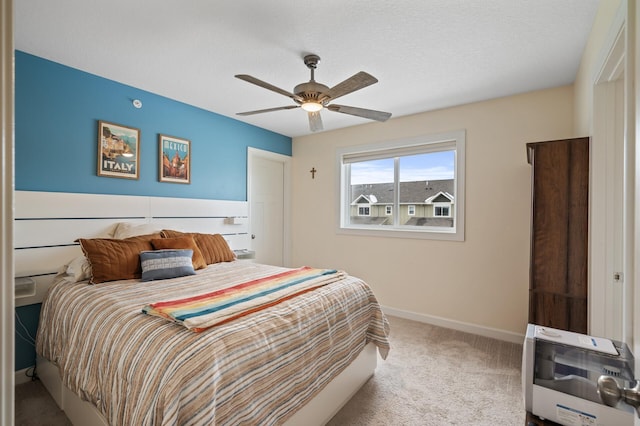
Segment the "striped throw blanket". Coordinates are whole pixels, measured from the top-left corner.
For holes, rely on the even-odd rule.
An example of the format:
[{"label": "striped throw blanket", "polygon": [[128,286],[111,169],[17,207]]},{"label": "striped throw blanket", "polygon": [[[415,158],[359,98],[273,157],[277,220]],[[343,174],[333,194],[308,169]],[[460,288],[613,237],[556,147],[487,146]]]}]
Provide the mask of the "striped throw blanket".
[{"label": "striped throw blanket", "polygon": [[168,319],[176,322],[195,332],[200,332],[210,328],[270,307],[304,293],[337,281],[345,277],[347,273],[337,270],[306,267],[290,270],[245,282],[208,293],[193,296],[174,300],[162,301],[149,304],[142,309],[143,313]]}]

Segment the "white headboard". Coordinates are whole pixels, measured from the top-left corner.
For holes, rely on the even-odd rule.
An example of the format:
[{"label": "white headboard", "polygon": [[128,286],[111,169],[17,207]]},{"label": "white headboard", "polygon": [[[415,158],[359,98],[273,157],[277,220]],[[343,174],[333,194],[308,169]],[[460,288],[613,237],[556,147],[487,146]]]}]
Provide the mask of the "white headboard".
[{"label": "white headboard", "polygon": [[158,224],[162,229],[173,229],[188,232],[218,233],[223,235],[233,250],[250,249],[248,206],[247,201],[235,201],[95,194],[24,191],[15,191],[14,249],[16,278],[29,277],[36,282],[36,294],[31,296],[16,298],[16,306],[39,303],[47,290],[59,268],[82,253],[79,244],[74,242],[77,238],[91,238],[104,234],[118,222]]}]

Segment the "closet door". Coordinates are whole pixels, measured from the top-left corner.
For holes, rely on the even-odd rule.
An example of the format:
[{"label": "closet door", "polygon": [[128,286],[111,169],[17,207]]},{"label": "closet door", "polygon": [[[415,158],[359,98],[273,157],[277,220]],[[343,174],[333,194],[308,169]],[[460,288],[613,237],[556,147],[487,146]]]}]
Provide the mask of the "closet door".
[{"label": "closet door", "polygon": [[529,162],[532,167],[532,215],[530,281],[529,322],[550,327],[582,333],[587,333],[587,283],[588,226],[589,144],[589,138],[572,139],[532,143],[527,144]]}]

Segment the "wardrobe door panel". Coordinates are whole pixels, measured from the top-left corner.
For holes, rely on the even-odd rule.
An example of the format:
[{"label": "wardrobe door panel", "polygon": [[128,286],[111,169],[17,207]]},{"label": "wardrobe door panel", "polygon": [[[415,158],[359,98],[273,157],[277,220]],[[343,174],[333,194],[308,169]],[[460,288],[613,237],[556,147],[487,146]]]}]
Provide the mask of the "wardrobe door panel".
[{"label": "wardrobe door panel", "polygon": [[567,230],[568,214],[566,209],[568,172],[565,161],[569,151],[567,144],[545,144],[537,147],[533,156],[534,180],[533,188],[532,265],[532,279],[535,285],[532,289],[539,291],[547,291],[557,293],[566,293],[567,262],[555,260],[566,257],[568,251]]},{"label": "wardrobe door panel", "polygon": [[532,206],[529,322],[541,325],[583,333],[587,333],[587,279],[588,223],[589,142],[588,138],[572,139],[531,143],[527,144],[528,159],[532,167]]}]

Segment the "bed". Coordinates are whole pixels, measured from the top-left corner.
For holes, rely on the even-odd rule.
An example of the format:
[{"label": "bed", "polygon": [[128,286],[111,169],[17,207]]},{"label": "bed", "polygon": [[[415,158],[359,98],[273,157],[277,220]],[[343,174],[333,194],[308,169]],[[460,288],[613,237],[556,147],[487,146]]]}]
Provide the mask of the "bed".
[{"label": "bed", "polygon": [[143,313],[148,304],[177,300],[290,273],[293,269],[260,264],[235,259],[209,264],[190,275],[142,282],[139,278],[111,280],[94,284],[66,273],[57,274],[49,285],[43,302],[37,339],[38,373],[46,387],[74,424],[135,425],[197,425],[254,424],[321,425],[328,421],[374,372],[378,352],[384,359],[389,351],[389,326],[370,287],[360,279],[344,274],[329,282],[307,289],[245,314],[237,315],[195,332],[172,319]]}]

